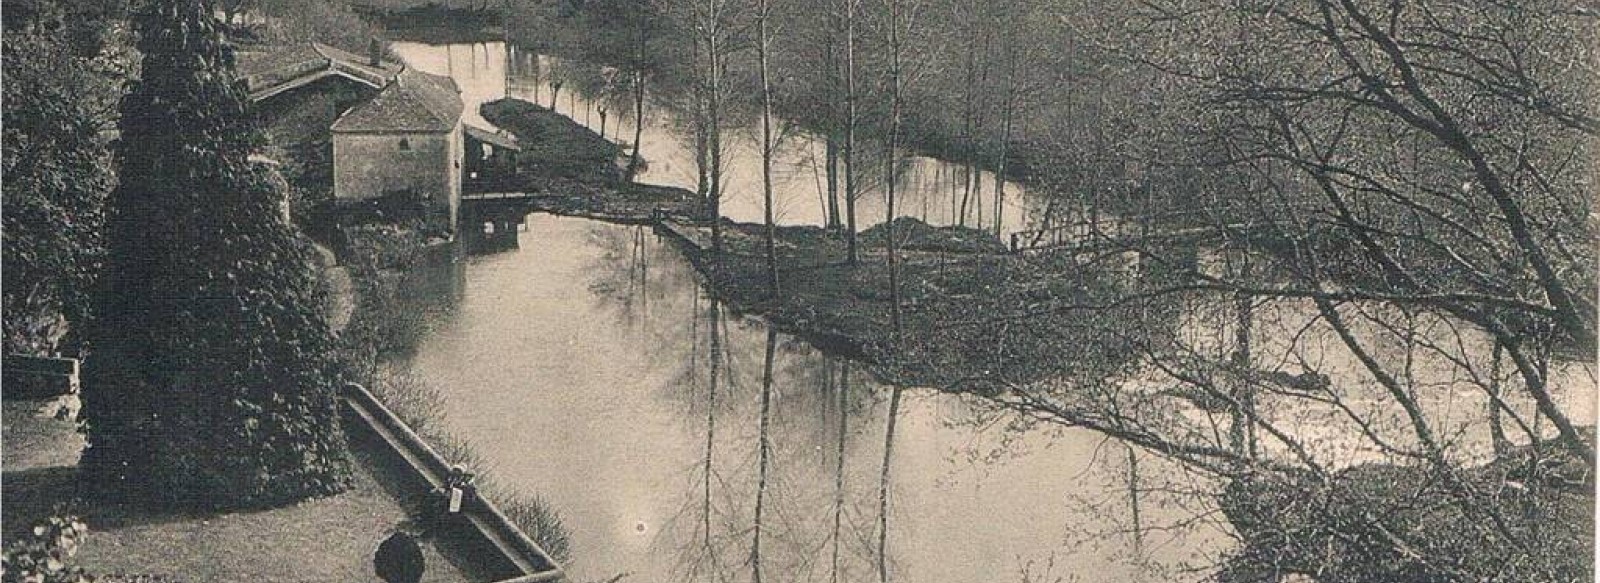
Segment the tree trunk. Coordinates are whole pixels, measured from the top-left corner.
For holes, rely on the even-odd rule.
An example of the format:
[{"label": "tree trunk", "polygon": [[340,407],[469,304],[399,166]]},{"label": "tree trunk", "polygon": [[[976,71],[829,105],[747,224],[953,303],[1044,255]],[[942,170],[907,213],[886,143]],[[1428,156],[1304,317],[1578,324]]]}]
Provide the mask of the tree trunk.
[{"label": "tree trunk", "polygon": [[770,408],[773,377],[774,355],[777,336],[776,328],[768,327],[766,339],[758,435],[758,480],[754,516],[753,538],[751,559],[753,583],[761,583],[763,579],[761,552],[765,499],[768,482],[768,470],[770,463],[771,448],[769,431],[770,425]]},{"label": "tree trunk", "polygon": [[895,172],[901,115],[903,86],[899,24],[899,0],[889,0],[890,17],[889,29],[891,108],[886,152],[887,156],[885,177],[886,185],[886,232],[891,303],[891,322],[895,342],[899,342],[902,328],[900,298],[899,271],[895,223],[896,213],[896,187]]},{"label": "tree trunk", "polygon": [[692,70],[696,72],[693,85],[693,116],[695,159],[697,180],[696,193],[702,201],[702,209],[708,209],[710,196],[708,168],[709,164],[708,153],[706,102],[707,97],[706,82],[699,77],[704,65],[702,36],[697,33],[693,35],[692,60]]},{"label": "tree trunk", "polygon": [[710,219],[712,223],[712,244],[714,259],[720,262],[722,251],[722,241],[720,205],[722,178],[721,117],[721,75],[723,66],[719,43],[721,13],[718,11],[713,14],[708,45],[710,84],[710,93],[708,104],[710,174]]},{"label": "tree trunk", "polygon": [[633,141],[633,145],[625,182],[633,182],[642,163],[641,149],[643,122],[643,110],[645,98],[645,76],[643,70],[637,70],[635,74],[635,89],[634,93],[635,119],[636,124]]},{"label": "tree trunk", "polygon": [[636,40],[634,86],[635,129],[632,152],[627,169],[625,182],[633,182],[642,163],[641,150],[646,77],[645,72],[649,33],[649,18],[639,17]]},{"label": "tree trunk", "polygon": [[1135,450],[1132,445],[1126,445],[1128,470],[1128,485],[1130,509],[1132,524],[1133,549],[1136,559],[1142,551],[1142,526],[1139,490],[1138,458]]},{"label": "tree trunk", "polygon": [[893,445],[899,406],[901,398],[902,388],[897,385],[892,388],[885,438],[883,463],[880,472],[877,556],[877,566],[880,583],[887,583],[889,579],[887,555],[889,497]]},{"label": "tree trunk", "polygon": [[[1254,459],[1256,451],[1254,408],[1253,360],[1251,342],[1253,323],[1253,299],[1249,294],[1237,293],[1234,298],[1236,313],[1235,336],[1235,348],[1231,357],[1237,380],[1233,397],[1240,408],[1234,412],[1230,436],[1234,450],[1247,459]],[[1248,250],[1241,250],[1241,263],[1238,270],[1240,281],[1249,281],[1250,268]]]},{"label": "tree trunk", "polygon": [[849,360],[842,361],[837,401],[838,405],[837,444],[835,474],[835,488],[832,545],[832,558],[831,583],[837,583],[839,579],[840,549],[840,538],[845,497],[844,482],[844,473],[846,454],[846,446],[850,365]]},{"label": "tree trunk", "polygon": [[1506,435],[1501,416],[1501,389],[1502,363],[1504,348],[1502,341],[1499,337],[1495,337],[1490,366],[1490,373],[1488,390],[1490,395],[1487,405],[1490,419],[1490,431],[1494,454],[1498,457],[1506,455],[1511,450],[1511,443]]},{"label": "tree trunk", "polygon": [[847,230],[847,252],[849,264],[853,267],[859,264],[859,255],[855,204],[858,193],[854,155],[856,140],[857,108],[855,61],[855,12],[857,0],[845,0],[846,55],[845,96],[846,106],[844,159],[845,169],[845,195]]},{"label": "tree trunk", "polygon": [[1006,180],[1007,164],[1017,98],[1017,90],[1018,60],[1015,54],[1016,49],[1012,48],[1008,57],[1008,73],[1007,88],[1003,98],[1001,131],[994,179],[995,201],[993,213],[994,233],[998,238],[1003,232],[1003,226]]},{"label": "tree trunk", "polygon": [[827,195],[826,212],[826,223],[828,230],[836,232],[841,226],[841,218],[839,210],[839,175],[840,157],[839,144],[836,133],[830,130],[826,137],[825,152],[825,166]]},{"label": "tree trunk", "polygon": [[765,241],[764,246],[767,264],[769,294],[775,298],[780,292],[778,264],[775,252],[775,224],[772,176],[772,155],[773,151],[771,87],[768,67],[770,43],[768,27],[769,5],[767,0],[757,0],[757,18],[758,38],[757,43],[759,75],[761,87],[762,145],[761,158],[765,228]]},{"label": "tree trunk", "polygon": [[824,66],[826,82],[828,90],[826,122],[825,153],[825,165],[827,196],[825,207],[827,230],[837,232],[841,225],[839,202],[839,160],[841,113],[839,105],[840,79],[840,66],[836,51],[836,38],[833,31],[838,23],[829,19],[824,41]]}]

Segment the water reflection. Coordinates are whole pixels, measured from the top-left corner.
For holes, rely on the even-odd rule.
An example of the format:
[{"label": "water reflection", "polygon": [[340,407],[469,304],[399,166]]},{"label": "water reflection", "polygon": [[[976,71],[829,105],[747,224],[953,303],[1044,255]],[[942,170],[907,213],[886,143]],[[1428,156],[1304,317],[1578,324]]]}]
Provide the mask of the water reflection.
[{"label": "water reflection", "polygon": [[[547,497],[562,513],[573,534],[576,580],[599,580],[624,572],[643,580],[741,581],[754,579],[757,531],[762,578],[786,581],[870,581],[879,579],[879,535],[887,532],[885,567],[894,581],[1020,579],[1021,570],[1055,562],[1057,573],[1089,573],[1092,580],[1163,580],[1141,562],[1206,561],[1222,544],[1214,529],[1147,533],[1142,555],[1132,553],[1124,456],[1107,454],[1098,435],[1077,430],[1024,430],[1027,424],[971,398],[907,388],[895,406],[893,389],[876,383],[859,368],[733,313],[707,295],[686,263],[646,229],[532,214],[515,251],[467,258],[465,286],[457,311],[422,344],[410,368],[446,393],[445,422],[493,464],[496,476]],[[1140,461],[1144,528],[1163,528],[1193,515],[1160,492],[1196,489],[1186,476],[1153,459]],[[885,449],[891,409],[896,409],[892,451]]]},{"label": "water reflection", "polygon": [[[631,144],[635,131],[634,108],[625,78],[617,69],[534,54],[497,42],[434,45],[399,41],[392,48],[412,67],[453,78],[461,88],[466,122],[493,129],[478,113],[478,104],[509,96],[547,106],[618,142]],[[1024,185],[1007,181],[1004,204],[996,204],[994,174],[986,171],[971,172],[965,166],[921,156],[907,156],[897,170],[897,196],[900,213],[940,225],[959,223],[993,229],[995,208],[999,207],[1003,234],[1033,228],[1044,218],[1043,204],[1028,196]],[[790,122],[776,120],[781,136],[775,147],[775,212],[779,223],[821,225],[826,222],[825,138]],[[640,142],[648,167],[637,177],[641,182],[695,190],[697,181],[693,135],[682,108],[685,100],[669,87],[650,86],[648,90]],[[723,139],[725,195],[721,213],[735,221],[762,222],[759,129],[751,112],[730,111]],[[884,221],[882,146],[864,143],[857,150],[862,192],[858,198],[858,223],[861,230]]]}]

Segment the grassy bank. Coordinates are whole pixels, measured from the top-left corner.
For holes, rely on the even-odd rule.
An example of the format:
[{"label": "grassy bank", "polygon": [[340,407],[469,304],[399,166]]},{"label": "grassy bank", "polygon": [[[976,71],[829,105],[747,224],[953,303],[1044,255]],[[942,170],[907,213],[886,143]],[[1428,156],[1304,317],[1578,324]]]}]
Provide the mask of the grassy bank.
[{"label": "grassy bank", "polygon": [[601,184],[615,183],[622,178],[623,149],[567,117],[536,104],[516,99],[506,98],[482,104],[480,113],[486,121],[515,135],[521,148],[521,176],[531,179],[561,178]]},{"label": "grassy bank", "polygon": [[643,222],[651,220],[658,212],[698,220],[703,214],[698,198],[691,191],[670,187],[623,182],[624,149],[565,116],[533,103],[514,99],[501,99],[484,105],[479,109],[485,119],[514,134],[522,148],[518,173],[505,184],[507,189],[536,196],[527,210],[621,222]]},{"label": "grassy bank", "polygon": [[[884,227],[875,227],[860,234],[860,265],[850,266],[845,238],[817,227],[779,227],[776,248],[780,273],[777,294],[768,288],[763,225],[724,223],[722,254],[711,252],[709,228],[685,227],[681,246],[717,296],[737,310],[760,315],[781,330],[830,349],[872,362],[885,380],[907,384],[983,391],[1058,375],[1064,362],[1061,342],[1079,335],[1068,322],[1034,316],[1039,307],[1087,301],[1113,286],[1124,271],[1074,263],[1070,258],[1005,254],[994,236],[962,227],[931,227],[908,217],[895,221],[901,246],[902,330],[897,340],[893,325]],[[1108,339],[1098,339],[1096,363],[1116,367],[1127,356]],[[1085,370],[1091,367],[1086,360],[1074,364]]]},{"label": "grassy bank", "polygon": [[[1427,467],[1384,464],[1359,465],[1337,473],[1329,481],[1287,480],[1281,475],[1246,476],[1232,481],[1220,497],[1222,511],[1240,534],[1244,549],[1219,573],[1219,581],[1256,581],[1292,573],[1317,576],[1319,580],[1363,582],[1452,580],[1438,577],[1441,570],[1463,573],[1501,572],[1506,580],[1580,581],[1593,579],[1595,490],[1592,460],[1585,462],[1559,452],[1539,454],[1529,447],[1518,447],[1483,465],[1459,470],[1453,479],[1460,483],[1454,488]],[[1497,525],[1510,541],[1463,534],[1482,527],[1490,515],[1508,517]],[[1512,544],[1527,545],[1521,564],[1503,563]],[[1582,431],[1592,450],[1594,442],[1593,427]],[[1432,557],[1438,564],[1416,561],[1417,556]],[[1375,516],[1372,509],[1395,509]],[[1455,488],[1476,493],[1468,498]],[[1410,555],[1396,549],[1413,549]]]}]

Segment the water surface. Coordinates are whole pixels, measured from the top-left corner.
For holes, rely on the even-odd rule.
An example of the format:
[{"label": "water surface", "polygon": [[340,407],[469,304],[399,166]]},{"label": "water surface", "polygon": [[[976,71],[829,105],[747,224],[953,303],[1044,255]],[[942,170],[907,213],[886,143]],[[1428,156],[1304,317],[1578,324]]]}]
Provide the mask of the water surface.
[{"label": "water surface", "polygon": [[[769,332],[758,320],[739,317],[711,300],[679,253],[646,229],[532,214],[513,251],[466,259],[458,303],[419,348],[409,368],[446,394],[445,426],[487,459],[499,481],[544,497],[561,513],[573,535],[575,580],[596,580],[626,571],[632,580],[743,580],[751,575],[755,501],[764,481],[762,564],[772,581],[832,581],[833,513],[841,507],[839,581],[876,580],[878,500],[891,392],[855,367],[783,334],[773,335],[771,384],[763,383]],[[1130,475],[1125,447],[1083,430],[1019,429],[1013,417],[993,411],[978,399],[910,388],[902,394],[890,464],[887,560],[895,581],[1020,580],[1024,566],[1039,571],[1053,560],[1056,574],[1091,574],[1090,580],[1145,581],[1139,561],[1204,560],[1222,545],[1214,528],[1131,535],[1129,482],[1139,485],[1143,526],[1171,525],[1193,511],[1165,506],[1156,489],[1198,486],[1151,458]],[[766,472],[759,464],[763,391],[770,405],[765,433],[771,448]]]}]

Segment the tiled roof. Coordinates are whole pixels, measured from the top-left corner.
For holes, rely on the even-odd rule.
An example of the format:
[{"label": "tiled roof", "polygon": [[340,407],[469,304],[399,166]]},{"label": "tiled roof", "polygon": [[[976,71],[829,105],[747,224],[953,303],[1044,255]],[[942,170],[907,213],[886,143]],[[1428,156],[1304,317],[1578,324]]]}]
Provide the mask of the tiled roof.
[{"label": "tiled roof", "polygon": [[372,66],[368,58],[319,43],[300,43],[288,45],[254,45],[241,47],[236,54],[236,73],[245,83],[253,99],[262,99],[286,90],[301,86],[327,76],[342,76],[379,89],[405,68],[395,61],[381,61],[379,66]]},{"label": "tiled roof", "polygon": [[463,104],[454,81],[447,77],[436,76],[407,68],[374,98],[353,108],[334,122],[331,129],[335,132],[351,133],[403,131],[440,132],[453,130],[461,117]]}]

